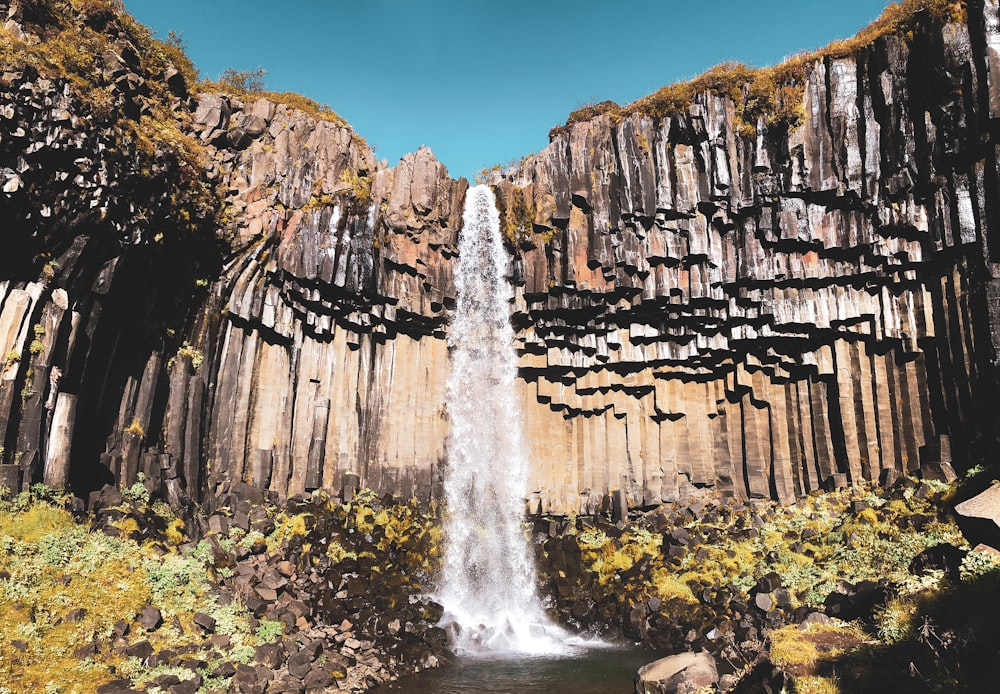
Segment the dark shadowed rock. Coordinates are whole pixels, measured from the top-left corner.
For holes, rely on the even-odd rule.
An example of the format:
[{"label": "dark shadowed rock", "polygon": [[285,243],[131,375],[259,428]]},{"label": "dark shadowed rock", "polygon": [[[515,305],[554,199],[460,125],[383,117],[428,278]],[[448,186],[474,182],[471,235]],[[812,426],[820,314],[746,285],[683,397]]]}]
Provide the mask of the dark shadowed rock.
[{"label": "dark shadowed rock", "polygon": [[135,689],[131,680],[123,679],[117,679],[97,687],[96,694],[139,694],[139,690]]},{"label": "dark shadowed rock", "polygon": [[909,571],[917,576],[926,571],[932,569],[945,571],[953,580],[959,578],[959,569],[967,552],[949,543],[942,543],[925,549],[912,560],[909,566]]}]

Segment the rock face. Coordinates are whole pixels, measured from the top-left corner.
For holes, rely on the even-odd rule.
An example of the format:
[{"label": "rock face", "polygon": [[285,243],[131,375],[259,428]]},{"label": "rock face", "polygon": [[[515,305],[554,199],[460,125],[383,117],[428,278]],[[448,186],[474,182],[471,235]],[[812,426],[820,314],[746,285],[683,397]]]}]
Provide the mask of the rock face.
[{"label": "rock face", "polygon": [[[492,178],[511,243],[522,396],[533,470],[531,511],[594,511],[615,496],[619,506],[652,504],[710,490],[737,497],[771,497],[787,502],[824,484],[846,484],[973,458],[994,430],[992,397],[1000,322],[997,147],[993,125],[1000,112],[1000,22],[996,2],[972,3],[963,22],[920,21],[908,36],[886,35],[845,58],[819,58],[805,70],[801,124],[744,128],[732,97],[705,90],[674,116],[602,114],[557,130],[548,148]],[[343,122],[268,99],[205,93],[190,97],[175,70],[146,71],[121,31],[100,75],[120,106],[91,119],[73,81],[37,78],[29,67],[4,72],[0,81],[0,214],[16,221],[0,267],[0,439],[4,449],[0,481],[13,488],[38,479],[93,488],[112,478],[126,487],[140,479],[174,503],[213,494],[226,482],[244,482],[285,495],[321,487],[339,491],[359,486],[426,499],[436,493],[448,426],[443,389],[448,366],[446,331],[453,300],[452,266],[467,182],[453,179],[425,148],[389,168]],[[134,184],[145,155],[114,134],[152,110],[144,85],[170,85],[161,102],[202,164],[159,149],[151,158],[157,175]],[[216,196],[213,210],[179,194],[198,186]],[[23,18],[1,1],[13,24]]]}]

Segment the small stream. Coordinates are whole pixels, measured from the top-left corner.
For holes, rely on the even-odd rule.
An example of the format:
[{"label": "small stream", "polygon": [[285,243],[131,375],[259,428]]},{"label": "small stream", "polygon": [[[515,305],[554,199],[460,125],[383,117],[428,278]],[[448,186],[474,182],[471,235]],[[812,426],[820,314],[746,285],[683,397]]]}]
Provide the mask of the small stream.
[{"label": "small stream", "polygon": [[560,657],[542,656],[505,657],[473,656],[461,657],[439,669],[424,672],[378,688],[377,692],[396,692],[402,694],[630,694],[634,691],[632,679],[639,667],[662,657],[651,651],[632,646],[619,646],[585,651]]}]

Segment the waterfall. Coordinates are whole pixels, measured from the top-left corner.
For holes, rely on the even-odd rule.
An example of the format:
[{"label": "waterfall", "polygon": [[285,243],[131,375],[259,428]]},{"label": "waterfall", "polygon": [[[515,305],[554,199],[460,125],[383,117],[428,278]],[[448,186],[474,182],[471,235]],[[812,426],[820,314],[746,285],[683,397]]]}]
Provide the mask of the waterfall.
[{"label": "waterfall", "polygon": [[447,505],[444,532],[443,576],[437,597],[446,610],[441,624],[449,631],[453,646],[459,653],[520,653],[549,654],[565,652],[568,635],[548,620],[536,590],[536,575],[523,527],[528,467],[522,439],[522,414],[514,386],[517,359],[509,316],[510,286],[506,279],[507,256],[502,243],[494,195],[487,186],[475,186],[467,193],[456,273],[457,305],[449,337],[452,369],[447,383],[447,406],[451,423],[444,488]]}]

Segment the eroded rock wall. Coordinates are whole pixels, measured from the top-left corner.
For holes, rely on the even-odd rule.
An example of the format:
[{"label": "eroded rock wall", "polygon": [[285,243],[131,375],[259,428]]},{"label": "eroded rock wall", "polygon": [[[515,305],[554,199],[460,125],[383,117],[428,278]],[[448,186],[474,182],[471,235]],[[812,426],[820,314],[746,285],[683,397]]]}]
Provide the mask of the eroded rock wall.
[{"label": "eroded rock wall", "polygon": [[[697,93],[687,110],[669,117],[602,115],[558,131],[547,148],[493,179],[511,245],[522,394],[533,467],[531,510],[593,511],[615,493],[634,506],[708,492],[788,501],[825,483],[849,483],[981,455],[992,442],[998,309],[995,116],[1000,115],[998,6],[969,6],[968,23],[933,24],[905,37],[885,36],[848,59],[818,59],[807,71],[801,124],[789,130],[759,122],[750,136],[730,97]],[[146,483],[177,504],[244,482],[284,495],[319,487],[369,486],[380,492],[433,497],[446,456],[447,323],[454,300],[452,269],[467,182],[453,179],[425,148],[389,168],[342,122],[275,102],[206,93],[190,97],[173,74],[175,121],[205,162],[196,179],[217,195],[217,216],[158,200],[145,177],[139,205],[124,194],[141,157],[75,114],[72,83],[39,82],[9,70],[3,77],[3,209],[16,228],[0,282],[0,349],[8,355],[0,384],[0,420],[7,487],[72,476],[80,489],[112,477],[127,487],[144,472]],[[141,80],[168,77],[143,74],[125,48],[105,58],[109,81],[122,92],[118,117],[143,122]],[[168,181],[183,181],[184,163],[156,156]],[[191,214],[214,225],[177,234],[170,225]]]}]

